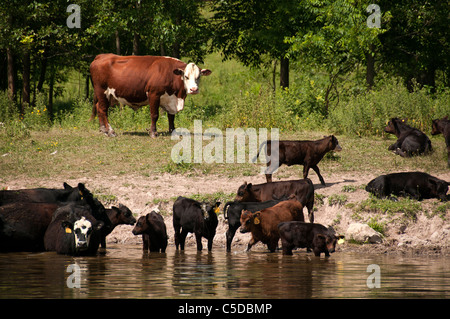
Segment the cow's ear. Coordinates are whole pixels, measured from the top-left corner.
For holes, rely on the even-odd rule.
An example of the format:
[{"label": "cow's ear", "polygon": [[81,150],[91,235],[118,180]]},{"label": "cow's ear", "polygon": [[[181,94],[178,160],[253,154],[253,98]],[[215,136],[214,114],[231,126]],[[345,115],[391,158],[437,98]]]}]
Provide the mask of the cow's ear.
[{"label": "cow's ear", "polygon": [[73,229],[73,224],[68,221],[63,221],[61,224],[62,228],[66,231],[64,232],[69,234],[72,233]]},{"label": "cow's ear", "polygon": [[184,70],[179,68],[175,69],[174,68],[173,73],[176,75],[184,75]]},{"label": "cow's ear", "polygon": [[65,182],[63,184],[64,189],[67,190],[71,190],[74,188],[72,187],[68,184]]},{"label": "cow's ear", "polygon": [[202,69],[200,73],[201,73],[202,76],[209,76],[212,72],[211,70],[207,69]]}]

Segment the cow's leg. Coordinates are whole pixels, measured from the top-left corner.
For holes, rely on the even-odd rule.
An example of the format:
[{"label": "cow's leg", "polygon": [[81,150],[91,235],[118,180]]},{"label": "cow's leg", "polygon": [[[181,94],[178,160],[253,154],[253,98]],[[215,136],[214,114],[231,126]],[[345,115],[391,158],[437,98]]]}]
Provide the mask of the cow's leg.
[{"label": "cow's leg", "polygon": [[237,228],[229,226],[229,227],[226,233],[226,240],[227,252],[231,252],[231,244],[236,232]]},{"label": "cow's leg", "polygon": [[174,225],[174,239],[176,247],[176,250],[178,250],[180,243],[180,235],[181,237],[180,231],[181,227],[177,226]]},{"label": "cow's leg", "polygon": [[267,183],[268,183],[272,182],[272,174],[265,174]]},{"label": "cow's leg", "polygon": [[251,247],[259,241],[256,241],[253,237],[252,235],[252,237],[248,243],[247,247],[246,252],[250,251]]},{"label": "cow's leg", "polygon": [[151,96],[149,99],[151,118],[151,122],[150,135],[152,138],[156,138],[157,136],[156,124],[159,117],[159,113],[160,97],[158,96]]},{"label": "cow's leg", "polygon": [[149,244],[150,240],[149,235],[145,234],[142,235],[143,245],[143,251],[146,252],[147,252],[149,248]]},{"label": "cow's leg", "polygon": [[202,251],[203,246],[202,245],[202,235],[197,233],[195,235],[196,239],[197,249],[197,251]]},{"label": "cow's leg", "polygon": [[304,164],[303,169],[303,179],[306,179],[308,176],[309,170],[309,166],[308,164]]},{"label": "cow's leg", "polygon": [[110,101],[106,98],[106,96],[103,91],[104,90],[95,90],[95,93],[98,99],[97,108],[97,114],[99,121],[100,128],[100,132],[104,133],[109,136],[111,137],[115,137],[116,135],[115,131],[113,129],[110,125],[108,121],[108,110],[110,105]]},{"label": "cow's leg", "polygon": [[169,125],[169,133],[171,133],[175,130],[174,121],[175,115],[173,114],[167,113]]},{"label": "cow's leg", "polygon": [[208,251],[212,251],[213,242],[213,238],[209,238],[211,239],[208,239]]},{"label": "cow's leg", "polygon": [[184,250],[185,244],[185,240],[187,236],[188,232],[184,230],[182,230],[180,234],[180,249],[183,250]]},{"label": "cow's leg", "polygon": [[320,171],[317,165],[312,166],[310,167],[315,171],[318,176],[321,183],[321,184],[325,186],[326,185],[322,176],[320,173]]}]

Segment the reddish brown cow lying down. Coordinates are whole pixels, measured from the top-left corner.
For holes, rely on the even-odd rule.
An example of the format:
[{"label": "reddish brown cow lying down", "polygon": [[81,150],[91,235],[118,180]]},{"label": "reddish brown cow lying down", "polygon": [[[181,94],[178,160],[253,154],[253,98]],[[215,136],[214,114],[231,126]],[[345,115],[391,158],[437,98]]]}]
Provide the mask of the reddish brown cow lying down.
[{"label": "reddish brown cow lying down", "polygon": [[[279,146],[278,151],[278,166],[285,164],[289,166],[298,164],[303,165],[303,179],[307,178],[310,167],[316,172],[322,185],[326,185],[317,165],[327,152],[332,151],[341,151],[342,149],[338,142],[337,138],[333,135],[330,135],[319,140],[313,141],[278,141]],[[272,175],[274,170],[269,169],[272,150],[272,140],[267,140],[266,142],[261,144],[258,152],[256,156],[253,160],[254,163],[265,143],[267,145],[266,154],[266,159],[268,168],[266,170],[266,179],[268,183],[272,181]],[[274,157],[277,153],[274,149]],[[279,167],[275,167],[276,170]]]}]

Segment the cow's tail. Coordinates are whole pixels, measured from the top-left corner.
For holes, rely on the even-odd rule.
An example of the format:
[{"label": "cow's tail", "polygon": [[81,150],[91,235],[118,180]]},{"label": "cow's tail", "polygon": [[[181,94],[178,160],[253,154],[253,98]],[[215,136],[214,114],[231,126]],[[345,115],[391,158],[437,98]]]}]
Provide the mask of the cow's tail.
[{"label": "cow's tail", "polygon": [[232,201],[227,202],[224,206],[223,210],[224,214],[224,218],[227,219],[228,219],[228,214],[227,209],[228,211],[228,206],[229,206],[235,202]]},{"label": "cow's tail", "polygon": [[94,94],[93,103],[91,117],[90,116],[89,122],[93,120],[94,120],[97,115],[97,107],[98,99],[95,93],[95,92],[94,90]]},{"label": "cow's tail", "polygon": [[261,151],[264,145],[266,145],[266,153],[267,151],[267,143],[268,141],[267,140],[262,143],[261,144],[258,151],[256,156],[252,159],[252,162],[255,163],[257,159],[258,158]]}]

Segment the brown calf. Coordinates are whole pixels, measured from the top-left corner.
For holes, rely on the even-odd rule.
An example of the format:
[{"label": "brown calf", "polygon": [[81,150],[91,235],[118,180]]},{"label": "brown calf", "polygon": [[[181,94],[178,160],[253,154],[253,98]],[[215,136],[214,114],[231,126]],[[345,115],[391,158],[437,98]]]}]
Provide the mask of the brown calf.
[{"label": "brown calf", "polygon": [[303,212],[302,213],[303,207],[297,200],[290,200],[281,202],[276,205],[254,213],[246,210],[243,210],[240,221],[241,221],[241,233],[252,232],[252,237],[247,246],[247,251],[249,251],[253,245],[260,241],[267,245],[270,252],[274,252],[277,247],[280,236],[278,228],[279,223],[287,221],[304,221]]},{"label": "brown calf", "polygon": [[[342,149],[338,142],[337,138],[333,135],[318,140],[314,141],[279,141],[278,154],[278,167],[285,163],[287,166],[298,165],[303,165],[303,179],[307,178],[310,167],[316,172],[322,185],[326,185],[317,165],[327,152],[332,151],[341,151]],[[267,166],[269,167],[271,164],[270,160],[272,155],[272,140],[267,140],[266,142],[261,144],[259,151],[253,161],[255,162],[264,144],[267,144],[266,155]],[[272,181],[273,170],[266,168],[266,179],[268,183]],[[274,157],[277,153],[274,148]]]},{"label": "brown calf", "polygon": [[314,213],[313,209],[314,203],[314,187],[310,179],[284,181],[258,184],[254,185],[246,182],[238,188],[236,199],[234,200],[242,202],[260,202],[275,199],[279,199],[283,197],[289,197],[294,194],[296,200],[300,202],[305,207],[308,209],[308,215],[310,222],[314,222]]}]

